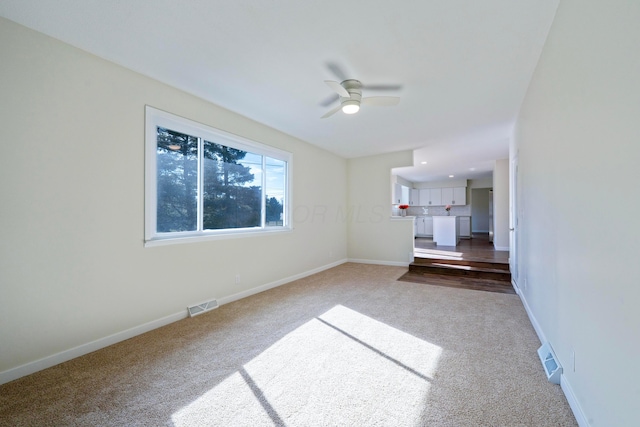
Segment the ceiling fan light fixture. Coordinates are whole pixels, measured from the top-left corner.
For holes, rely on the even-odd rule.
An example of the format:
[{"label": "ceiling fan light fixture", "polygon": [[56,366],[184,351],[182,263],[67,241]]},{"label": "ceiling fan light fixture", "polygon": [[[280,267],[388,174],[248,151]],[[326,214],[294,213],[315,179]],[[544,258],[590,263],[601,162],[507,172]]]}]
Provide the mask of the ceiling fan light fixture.
[{"label": "ceiling fan light fixture", "polygon": [[346,114],[354,114],[358,112],[360,108],[360,105],[358,101],[353,100],[349,100],[342,103],[342,111]]}]

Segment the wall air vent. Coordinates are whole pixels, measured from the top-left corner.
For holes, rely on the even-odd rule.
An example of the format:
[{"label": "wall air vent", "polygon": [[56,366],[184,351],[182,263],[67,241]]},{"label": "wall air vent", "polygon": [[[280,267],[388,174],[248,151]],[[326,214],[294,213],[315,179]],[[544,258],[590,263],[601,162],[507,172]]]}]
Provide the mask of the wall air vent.
[{"label": "wall air vent", "polygon": [[560,377],[562,373],[562,368],[559,363],[549,343],[545,342],[538,350],[538,354],[546,374],[549,381],[555,384],[560,384]]},{"label": "wall air vent", "polygon": [[216,308],[219,306],[216,299],[211,300],[191,306],[188,307],[189,316],[192,317],[207,312]]}]

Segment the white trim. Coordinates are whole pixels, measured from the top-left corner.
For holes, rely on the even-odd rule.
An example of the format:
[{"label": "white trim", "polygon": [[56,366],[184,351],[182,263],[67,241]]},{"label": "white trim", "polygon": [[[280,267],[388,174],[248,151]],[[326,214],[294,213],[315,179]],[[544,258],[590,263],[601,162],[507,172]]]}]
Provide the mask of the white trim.
[{"label": "white trim", "polygon": [[222,234],[208,234],[205,232],[199,235],[193,235],[180,237],[166,238],[160,238],[143,242],[145,247],[165,246],[168,245],[189,243],[237,238],[241,238],[254,236],[265,236],[280,233],[289,233],[293,232],[293,228],[289,226],[282,227],[273,227],[259,228],[255,230],[249,229],[244,229],[226,230],[229,232]]},{"label": "white trim", "polygon": [[[574,393],[572,388],[568,380],[565,375],[561,375],[560,384],[562,390],[567,400],[579,426],[582,427],[589,427],[590,425],[586,416]],[[526,311],[530,321],[541,343],[547,342],[545,335],[530,308],[523,293],[519,289],[516,282],[512,280],[512,284],[520,298]]]},{"label": "white trim", "polygon": [[504,247],[500,246],[494,246],[494,249],[497,251],[508,251],[510,250],[509,246]]},{"label": "white trim", "polygon": [[579,426],[582,427],[589,427],[590,425],[586,416],[574,393],[572,388],[567,378],[563,374],[561,377],[561,388],[564,393],[567,400]]},{"label": "white trim", "polygon": [[[225,239],[243,237],[277,231],[291,231],[293,227],[292,222],[292,181],[293,153],[289,152],[234,134],[146,105],[145,110],[145,232],[144,246],[146,247],[179,243],[188,243],[206,240]],[[235,148],[263,156],[263,168],[265,156],[282,161],[286,164],[284,180],[285,182],[283,208],[283,219],[284,225],[280,227],[272,227],[262,226],[240,229],[202,230],[202,207],[199,202],[198,211],[198,225],[197,230],[180,232],[162,233],[157,232],[157,127],[166,128],[198,138],[200,142],[198,152],[202,152],[202,140],[213,141]],[[198,194],[201,193],[202,178],[200,160],[198,161]],[[264,200],[261,200],[261,214],[264,221],[265,210]],[[264,197],[266,189],[264,182],[267,176],[263,173],[263,180],[262,191]]]},{"label": "white trim", "polygon": [[535,317],[529,306],[523,293],[518,291],[517,293],[521,300],[526,311],[530,321],[541,343],[547,342],[545,335]]},{"label": "white trim", "polygon": [[0,385],[59,364],[131,338],[188,317],[186,309],[185,311],[164,317],[96,340],[75,347],[2,372],[0,372]]},{"label": "white trim", "polygon": [[[0,385],[34,373],[70,360],[142,334],[188,317],[188,310],[186,310],[119,332],[110,335],[40,359],[0,372]],[[340,265],[348,261],[344,259],[308,271],[291,276],[232,295],[218,299],[219,305],[229,303],[299,279],[303,278]]]},{"label": "white trim", "polygon": [[511,284],[514,289],[516,293],[516,294],[520,295],[521,293],[521,292],[518,285],[516,281],[512,276]]},{"label": "white trim", "polygon": [[239,300],[270,289],[301,279],[348,262],[346,258],[308,271],[291,276],[253,288],[222,298],[218,299],[219,304],[222,305]]},{"label": "white trim", "polygon": [[351,259],[351,258],[347,261],[353,263],[369,264],[382,265],[391,266],[395,266],[408,267],[410,264],[410,262],[392,261],[373,260],[365,259]]}]

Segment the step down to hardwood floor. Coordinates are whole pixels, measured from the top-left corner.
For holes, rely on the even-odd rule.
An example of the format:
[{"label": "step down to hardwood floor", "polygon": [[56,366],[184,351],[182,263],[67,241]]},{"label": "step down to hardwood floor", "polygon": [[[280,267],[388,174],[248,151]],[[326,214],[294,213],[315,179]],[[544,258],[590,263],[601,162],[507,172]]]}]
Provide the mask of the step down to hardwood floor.
[{"label": "step down to hardwood floor", "polygon": [[409,271],[396,280],[400,281],[448,287],[462,289],[467,289],[492,292],[510,294],[516,293],[510,282],[506,282],[502,280],[496,280],[457,276],[428,273],[418,273]]},{"label": "step down to hardwood floor", "polygon": [[469,277],[502,281],[510,283],[511,281],[511,275],[508,270],[474,266],[439,263],[424,264],[412,263],[409,267],[409,271],[413,273],[426,273],[444,275]]},{"label": "step down to hardwood floor", "polygon": [[413,263],[410,264],[409,271],[413,273],[427,273],[445,275],[460,276],[503,281],[511,283],[511,276],[508,263],[501,261],[496,262],[486,259],[471,259],[467,258],[453,259],[446,259],[435,257],[430,258],[415,258]]},{"label": "step down to hardwood floor", "polygon": [[486,268],[504,270],[509,270],[509,265],[508,260],[483,258],[447,256],[441,255],[420,254],[416,253],[414,257],[414,264],[427,265],[435,263],[439,264],[458,265],[462,265]]},{"label": "step down to hardwood floor", "polygon": [[476,258],[442,254],[416,253],[414,260],[409,266],[409,271],[398,280],[419,283],[423,283],[460,288],[506,293],[515,293],[511,283],[511,276],[508,261],[503,259]]}]

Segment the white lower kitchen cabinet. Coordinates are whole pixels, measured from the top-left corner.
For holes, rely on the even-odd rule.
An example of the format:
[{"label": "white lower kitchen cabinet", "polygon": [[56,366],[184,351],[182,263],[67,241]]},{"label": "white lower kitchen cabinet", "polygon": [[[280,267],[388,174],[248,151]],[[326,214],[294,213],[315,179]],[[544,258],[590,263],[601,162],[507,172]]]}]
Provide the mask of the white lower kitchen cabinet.
[{"label": "white lower kitchen cabinet", "polygon": [[416,217],[415,222],[415,237],[429,237],[433,236],[433,217],[427,216],[419,216],[421,217]]},{"label": "white lower kitchen cabinet", "polygon": [[414,229],[415,231],[414,235],[417,237],[422,237],[424,234],[424,224],[423,217],[416,217],[415,220],[415,225]]},{"label": "white lower kitchen cabinet", "polygon": [[433,217],[427,216],[428,217],[424,217],[425,229],[425,235],[428,236],[433,236]]},{"label": "white lower kitchen cabinet", "polygon": [[460,233],[460,237],[463,238],[471,238],[471,217],[465,216],[461,216],[459,221]]},{"label": "white lower kitchen cabinet", "polygon": [[438,246],[457,246],[460,239],[460,217],[454,216],[434,216],[434,228],[433,241]]}]

